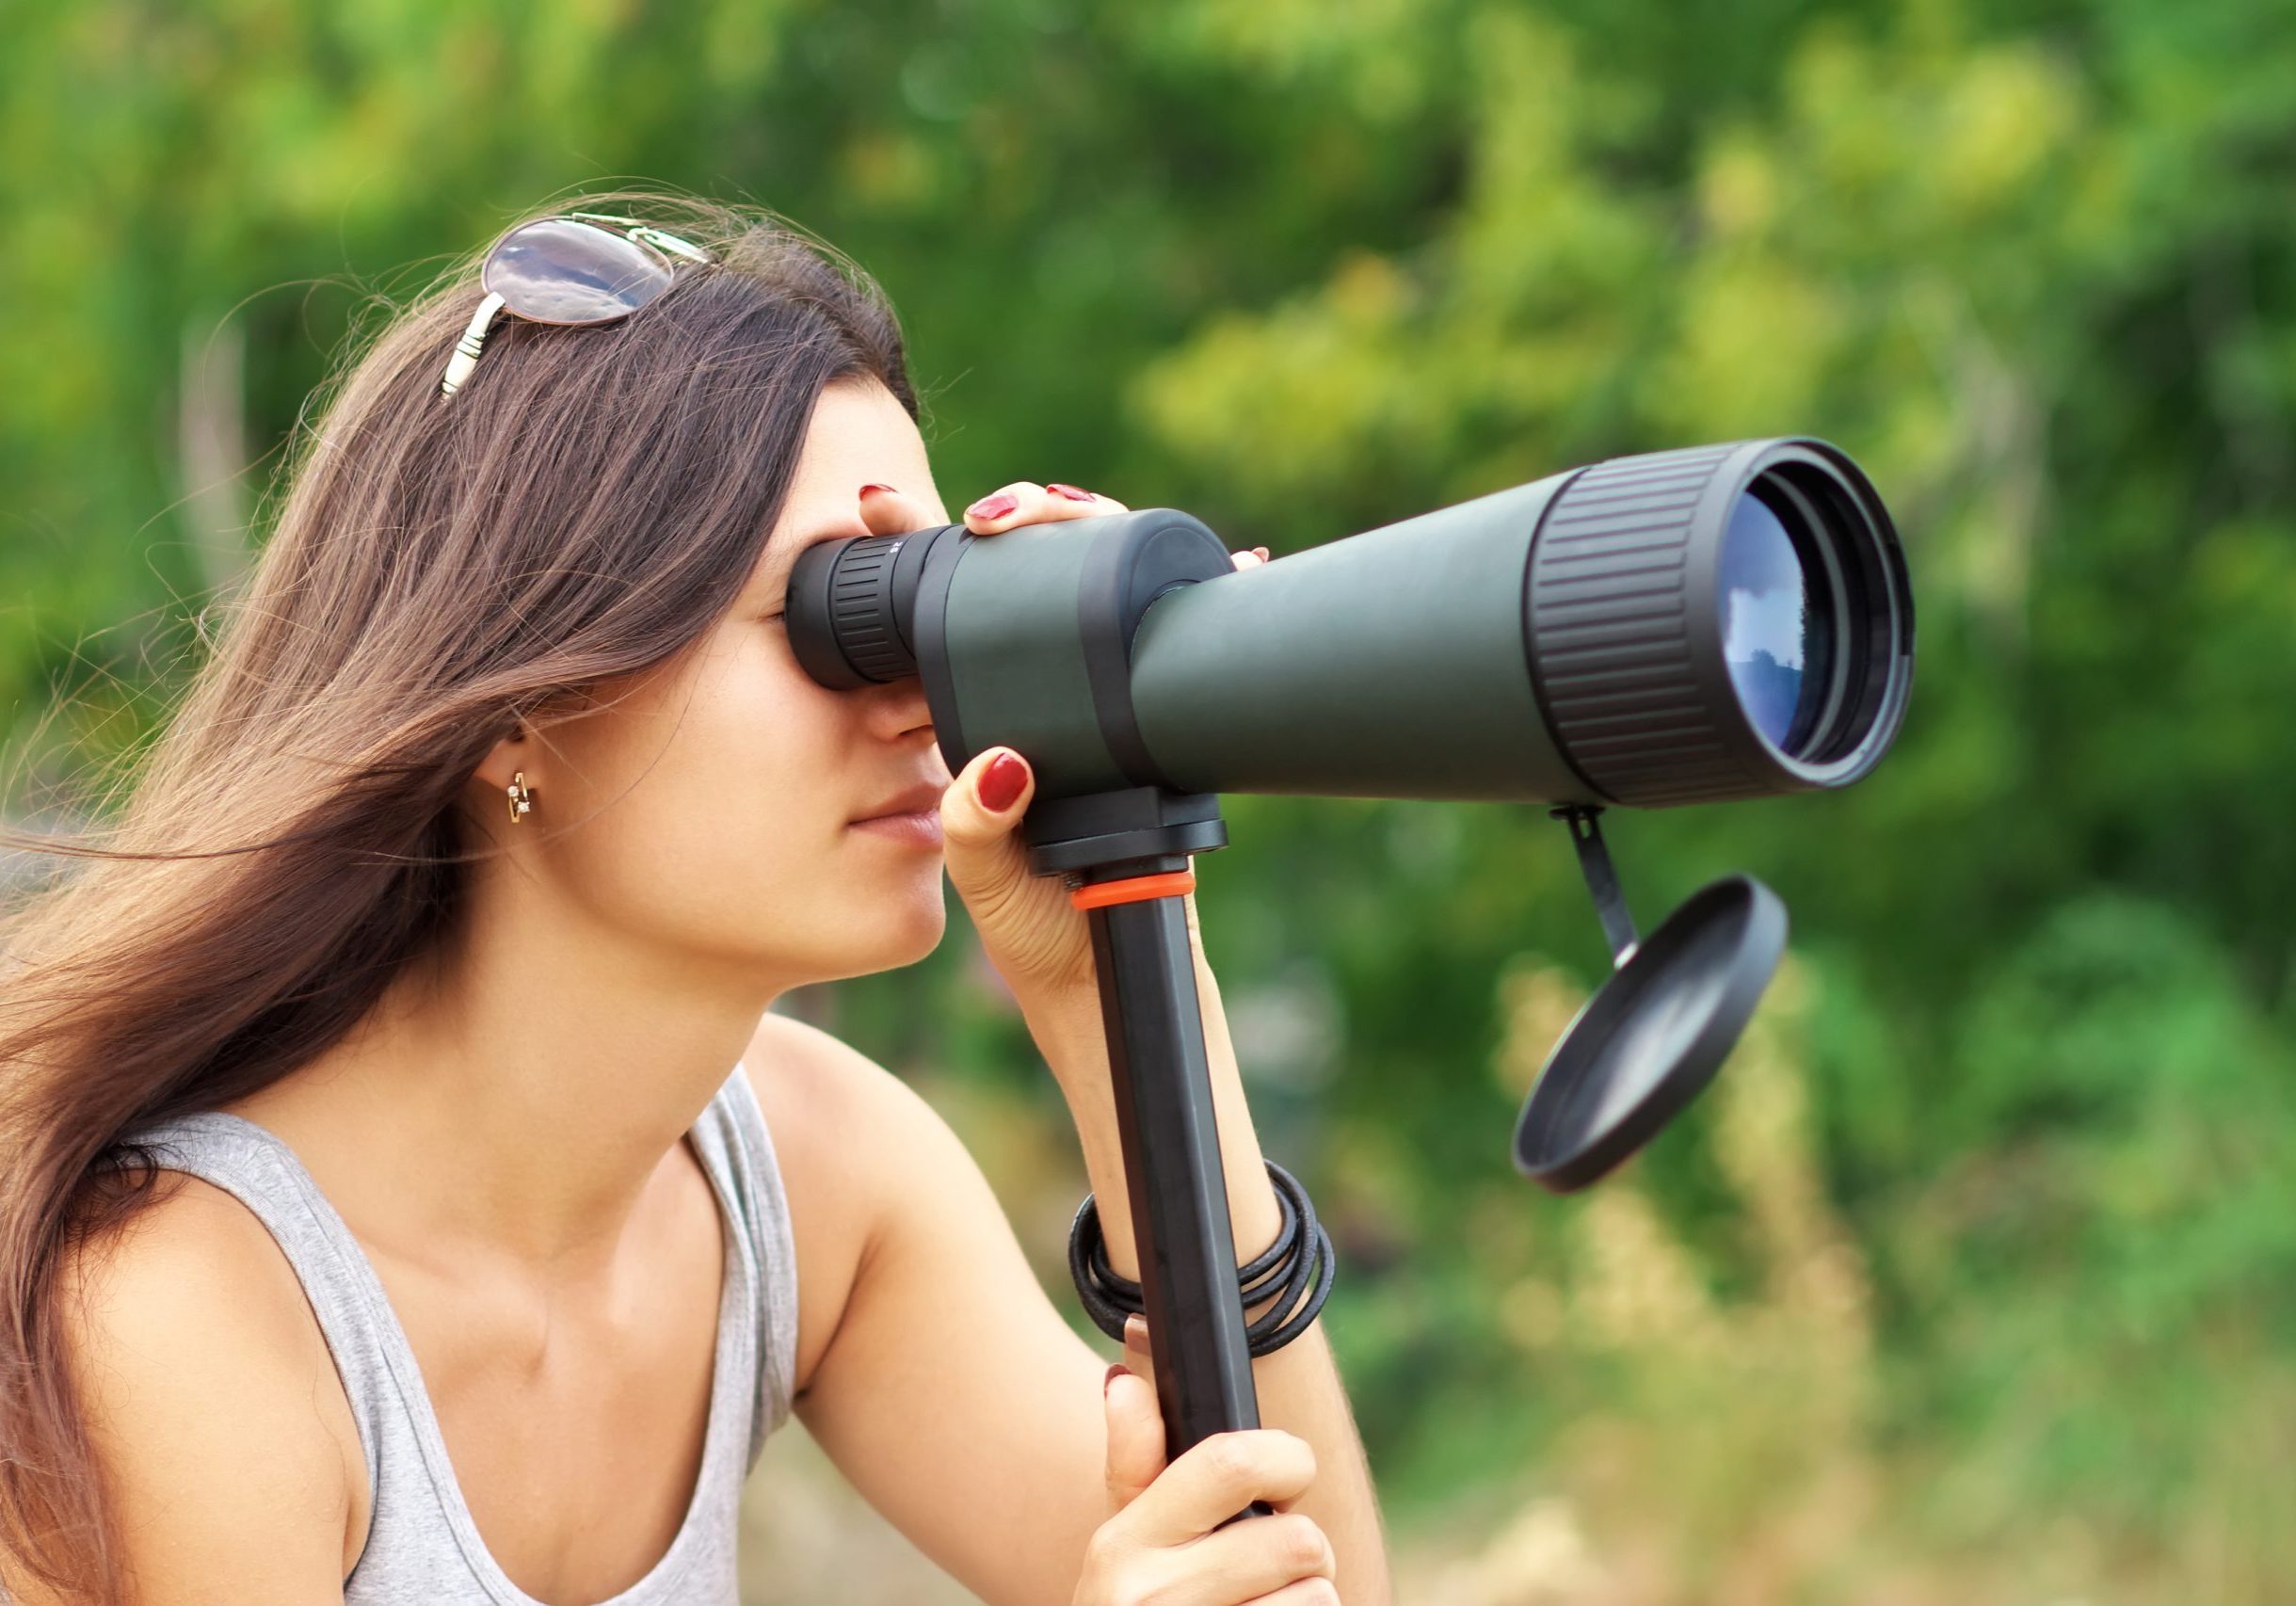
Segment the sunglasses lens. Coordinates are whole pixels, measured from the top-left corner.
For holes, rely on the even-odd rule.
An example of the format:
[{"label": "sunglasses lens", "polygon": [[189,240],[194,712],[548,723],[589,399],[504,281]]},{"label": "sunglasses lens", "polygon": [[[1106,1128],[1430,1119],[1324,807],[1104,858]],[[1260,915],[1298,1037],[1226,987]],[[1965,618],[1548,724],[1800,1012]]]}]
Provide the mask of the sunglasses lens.
[{"label": "sunglasses lens", "polygon": [[546,219],[522,226],[504,237],[488,257],[482,277],[486,290],[503,297],[506,307],[522,317],[552,324],[593,323],[624,316],[652,301],[671,281],[671,269],[660,257],[626,238],[586,223],[565,219]]}]

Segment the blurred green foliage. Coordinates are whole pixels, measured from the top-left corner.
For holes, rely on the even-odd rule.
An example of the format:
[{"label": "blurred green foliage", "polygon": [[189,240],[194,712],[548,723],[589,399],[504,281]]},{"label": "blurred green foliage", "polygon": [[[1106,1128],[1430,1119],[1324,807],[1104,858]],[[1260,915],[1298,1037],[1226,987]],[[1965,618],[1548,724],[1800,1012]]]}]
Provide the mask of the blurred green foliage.
[{"label": "blurred green foliage", "polygon": [[[235,571],[278,451],[371,291],[402,292],[537,198],[628,177],[762,201],[836,242],[881,278],[905,315],[944,495],[1053,476],[1199,513],[1234,544],[1293,550],[1612,454],[1770,433],[1820,433],[1860,458],[1900,519],[1921,611],[1918,690],[1900,747],[1849,793],[1614,820],[1611,836],[1645,921],[1717,873],[1750,869],[1788,898],[1799,978],[1707,1100],[1629,1173],[1582,1201],[1537,1196],[1504,1161],[1515,1100],[1603,954],[1561,832],[1539,811],[1237,797],[1199,902],[1275,1153],[1298,1162],[1350,1237],[1332,1319],[1391,1512],[1483,1556],[1444,1575],[1456,1601],[1546,1568],[1575,1599],[1896,1598],[2284,1599],[2296,1596],[2296,14],[2286,0],[1654,4],[1649,0],[1193,0],[1094,8],[1037,0],[522,5],[16,0],[0,20],[0,188],[14,244],[0,259],[0,693],[26,799],[140,739],[207,590]],[[839,988],[837,1029],[891,1064],[1006,1097],[1007,1120],[1050,1119],[1021,1036],[957,940],[919,969]]]}]

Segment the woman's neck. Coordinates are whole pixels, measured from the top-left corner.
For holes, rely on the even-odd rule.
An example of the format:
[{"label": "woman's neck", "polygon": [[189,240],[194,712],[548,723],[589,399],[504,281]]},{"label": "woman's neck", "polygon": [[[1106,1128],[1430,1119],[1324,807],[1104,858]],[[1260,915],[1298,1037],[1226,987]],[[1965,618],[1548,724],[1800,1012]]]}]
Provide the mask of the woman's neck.
[{"label": "woman's neck", "polygon": [[740,1059],[778,989],[761,984],[756,971],[663,954],[559,910],[554,917],[490,921],[477,899],[460,940],[398,979],[358,1029],[319,1058],[230,1108],[285,1138],[358,1235],[399,1257],[457,1264],[506,1262],[539,1278],[581,1280],[608,1273],[637,1209],[679,1143]]}]

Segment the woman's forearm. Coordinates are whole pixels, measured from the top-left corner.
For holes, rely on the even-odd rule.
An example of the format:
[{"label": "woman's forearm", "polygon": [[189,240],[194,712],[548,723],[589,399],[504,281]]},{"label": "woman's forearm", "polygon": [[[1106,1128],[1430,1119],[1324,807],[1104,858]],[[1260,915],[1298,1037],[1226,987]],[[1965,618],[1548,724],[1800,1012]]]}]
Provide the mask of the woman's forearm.
[{"label": "woman's forearm", "polygon": [[[1261,1424],[1293,1433],[1313,1447],[1318,1469],[1314,1484],[1295,1506],[1322,1526],[1337,1554],[1339,1593],[1350,1606],[1388,1606],[1391,1594],[1378,1504],[1358,1434],[1320,1318],[1277,1352],[1252,1361]],[[1115,1273],[1137,1281],[1139,1270],[1099,1000],[1089,996],[1027,1012],[1032,1033],[1068,1099]],[[1197,988],[1235,1245],[1242,1261],[1275,1242],[1282,1218],[1251,1121],[1216,980],[1198,957]]]}]

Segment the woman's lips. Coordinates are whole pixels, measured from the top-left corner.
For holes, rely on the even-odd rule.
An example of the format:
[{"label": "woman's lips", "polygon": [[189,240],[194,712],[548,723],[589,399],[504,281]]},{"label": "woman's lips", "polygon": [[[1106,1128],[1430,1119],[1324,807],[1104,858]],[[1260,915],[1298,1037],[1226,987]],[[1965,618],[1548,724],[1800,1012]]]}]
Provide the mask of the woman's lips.
[{"label": "woman's lips", "polygon": [[943,835],[938,808],[922,811],[883,815],[850,823],[848,828],[884,837],[902,843],[921,847],[939,848],[943,843]]}]

